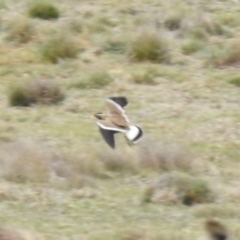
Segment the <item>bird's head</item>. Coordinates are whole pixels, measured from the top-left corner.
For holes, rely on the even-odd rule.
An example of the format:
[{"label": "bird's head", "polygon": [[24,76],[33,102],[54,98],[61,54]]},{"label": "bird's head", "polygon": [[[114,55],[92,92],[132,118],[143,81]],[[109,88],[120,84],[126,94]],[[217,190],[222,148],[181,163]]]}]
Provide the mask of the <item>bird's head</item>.
[{"label": "bird's head", "polygon": [[100,120],[103,120],[105,115],[101,112],[99,112],[97,113],[92,116]]}]

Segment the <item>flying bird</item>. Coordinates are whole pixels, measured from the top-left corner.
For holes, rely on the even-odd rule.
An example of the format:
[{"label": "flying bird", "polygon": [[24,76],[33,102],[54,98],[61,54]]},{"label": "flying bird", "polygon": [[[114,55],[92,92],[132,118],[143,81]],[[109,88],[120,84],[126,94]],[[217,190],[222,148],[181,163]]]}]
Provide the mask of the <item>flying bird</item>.
[{"label": "flying bird", "polygon": [[142,129],[138,126],[134,125],[131,125],[129,120],[125,112],[124,107],[128,104],[128,100],[124,97],[111,97],[106,99],[106,106],[108,111],[105,113],[99,112],[93,115],[93,116],[96,120],[96,124],[98,125],[100,132],[102,136],[106,142],[111,148],[115,148],[115,141],[114,136],[115,134],[120,132],[124,133],[125,136],[127,140],[130,145],[137,143],[140,139],[142,137],[143,133]]}]

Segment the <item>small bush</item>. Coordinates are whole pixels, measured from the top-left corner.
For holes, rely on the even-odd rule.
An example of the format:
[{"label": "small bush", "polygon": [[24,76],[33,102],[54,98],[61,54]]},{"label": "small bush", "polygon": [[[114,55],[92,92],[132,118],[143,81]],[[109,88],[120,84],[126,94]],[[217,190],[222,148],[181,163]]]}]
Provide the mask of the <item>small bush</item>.
[{"label": "small bush", "polygon": [[27,141],[17,141],[12,143],[6,144],[1,150],[1,159],[0,163],[1,167],[0,175],[6,180],[18,183],[31,182],[48,182],[50,175],[50,169],[52,158],[51,153],[46,151]]},{"label": "small bush", "polygon": [[240,76],[235,76],[234,78],[233,76],[229,82],[230,83],[238,87],[240,87]]},{"label": "small bush", "polygon": [[137,168],[137,166],[133,160],[133,156],[132,156],[126,152],[124,154],[114,151],[99,151],[97,154],[97,158],[102,162],[106,170],[114,172],[135,172]]},{"label": "small bush", "polygon": [[159,72],[154,68],[150,68],[150,67],[143,71],[137,72],[132,74],[131,79],[132,82],[139,84],[145,84],[152,85],[156,84],[155,78],[158,76],[159,76]]},{"label": "small bush", "polygon": [[203,47],[203,43],[195,39],[192,39],[184,41],[181,47],[182,48],[182,52],[187,55],[190,54],[194,53],[198,51]]},{"label": "small bush", "polygon": [[56,19],[60,17],[60,13],[57,7],[55,6],[51,3],[50,2],[37,0],[38,1],[33,1],[28,10],[30,16],[34,18],[38,18],[47,20],[52,19]]},{"label": "small bush", "polygon": [[180,148],[179,146],[171,144],[162,144],[148,140],[147,141],[143,141],[140,143],[140,147],[138,153],[139,162],[142,167],[153,169],[159,171],[170,171],[178,169],[179,170],[180,169],[184,171],[189,171],[193,170],[194,166],[194,161],[190,158],[190,154],[185,150]]},{"label": "small bush", "polygon": [[74,19],[70,19],[67,23],[68,24],[67,27],[68,28],[73,32],[77,33],[81,33],[83,31],[84,27],[83,22],[81,18],[77,19],[78,18],[72,18]]},{"label": "small bush", "polygon": [[130,59],[131,60],[135,62],[149,61],[161,63],[163,62],[167,63],[170,59],[170,54],[167,42],[157,32],[153,31],[147,31],[145,30],[138,34],[134,40],[130,43],[128,51],[128,55]]},{"label": "small bush", "polygon": [[1,145],[0,150],[0,177],[8,181],[19,183],[24,183],[29,182],[50,184],[52,186],[63,188],[81,188],[87,185],[92,185],[94,178],[103,177],[104,173],[102,170],[102,164],[94,158],[89,157],[89,152],[84,153],[82,150],[64,151],[58,152],[56,153],[51,151],[40,142],[36,143],[25,139],[21,139],[14,142],[11,142]]},{"label": "small bush", "polygon": [[86,78],[81,81],[74,82],[69,85],[70,88],[74,88],[85,89],[91,89],[93,88],[98,89],[106,87],[108,85],[113,82],[113,79],[106,71],[102,70],[96,70],[96,71],[89,74]]},{"label": "small bush", "polygon": [[172,203],[180,203],[185,205],[190,206],[197,203],[203,203],[210,202],[214,200],[214,195],[207,182],[201,179],[194,176],[191,176],[187,174],[178,172],[173,172],[161,176],[158,181],[154,185],[154,190],[151,194],[151,200],[155,202],[158,200],[161,200],[158,202],[163,202],[163,197]]},{"label": "small bush", "polygon": [[168,29],[172,31],[172,30],[176,30],[180,28],[183,16],[182,16],[179,14],[172,14],[168,16],[164,21],[164,26]]},{"label": "small bush", "polygon": [[236,64],[240,63],[240,43],[239,39],[235,39],[227,43],[221,44],[219,44],[213,47],[209,48],[208,49],[208,57],[207,62],[215,66],[227,66]]},{"label": "small bush", "polygon": [[114,38],[110,38],[103,44],[102,49],[102,50],[106,52],[117,53],[124,53],[126,48],[126,43],[119,39]]},{"label": "small bush", "polygon": [[42,45],[40,49],[42,57],[46,60],[50,62],[55,63],[60,59],[71,58],[76,58],[78,54],[78,52],[81,48],[75,38],[70,36],[66,33],[64,34],[57,34],[46,39],[44,43]]},{"label": "small bush", "polygon": [[59,86],[55,82],[48,80],[39,80],[30,82],[29,81],[18,84],[16,84],[10,88],[9,95],[9,102],[11,106],[29,106],[33,104],[56,104],[64,99],[64,96]]},{"label": "small bush", "polygon": [[33,24],[29,19],[22,16],[18,16],[11,20],[5,27],[6,35],[5,39],[9,41],[14,41],[20,43],[26,43],[30,41],[35,33],[35,29]]}]

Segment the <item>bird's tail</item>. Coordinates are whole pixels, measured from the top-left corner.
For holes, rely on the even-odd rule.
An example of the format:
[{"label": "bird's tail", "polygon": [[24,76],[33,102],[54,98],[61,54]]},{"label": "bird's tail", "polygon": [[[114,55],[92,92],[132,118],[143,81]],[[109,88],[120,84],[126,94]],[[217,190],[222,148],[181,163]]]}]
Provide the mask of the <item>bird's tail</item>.
[{"label": "bird's tail", "polygon": [[138,142],[138,140],[139,142],[142,136],[143,136],[143,132],[141,128],[138,126],[130,126],[130,128],[125,134],[125,135],[127,139],[130,144],[134,144]]}]

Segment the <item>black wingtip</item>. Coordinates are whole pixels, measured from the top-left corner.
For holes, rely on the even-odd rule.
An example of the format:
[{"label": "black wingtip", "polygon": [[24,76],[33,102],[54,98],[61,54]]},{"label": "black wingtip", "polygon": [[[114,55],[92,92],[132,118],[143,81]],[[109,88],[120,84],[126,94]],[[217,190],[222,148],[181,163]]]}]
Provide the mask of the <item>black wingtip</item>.
[{"label": "black wingtip", "polygon": [[122,96],[117,96],[119,97],[109,97],[109,99],[110,99],[118,104],[123,108],[124,107],[128,104],[128,101],[126,97]]},{"label": "black wingtip", "polygon": [[115,145],[114,134],[118,132],[116,131],[108,130],[104,129],[99,126],[99,130],[106,143],[113,149],[115,148]]}]

